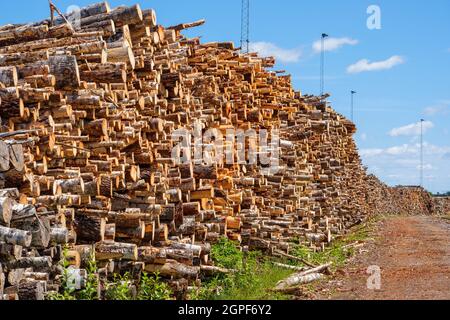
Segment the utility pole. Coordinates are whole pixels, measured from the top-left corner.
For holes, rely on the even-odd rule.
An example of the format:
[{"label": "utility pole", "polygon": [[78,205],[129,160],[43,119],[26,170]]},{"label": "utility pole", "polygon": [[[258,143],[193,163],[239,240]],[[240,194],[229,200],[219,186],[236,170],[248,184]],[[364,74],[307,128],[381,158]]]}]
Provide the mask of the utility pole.
[{"label": "utility pole", "polygon": [[244,53],[249,53],[250,39],[250,0],[242,0],[241,22],[241,51]]},{"label": "utility pole", "polygon": [[351,91],[351,121],[354,122],[354,95],[358,92],[354,91]]},{"label": "utility pole", "polygon": [[423,119],[422,118],[420,122],[421,130],[421,135],[420,142],[421,146],[420,155],[420,185],[423,189],[424,185],[424,150],[423,131],[423,124],[425,120]]},{"label": "utility pole", "polygon": [[321,37],[321,75],[320,80],[321,78],[320,89],[320,95],[323,96],[324,92],[324,79],[325,73],[324,75],[325,63],[325,48],[324,46],[325,42],[325,38],[329,37],[328,36],[327,34],[323,33]]}]

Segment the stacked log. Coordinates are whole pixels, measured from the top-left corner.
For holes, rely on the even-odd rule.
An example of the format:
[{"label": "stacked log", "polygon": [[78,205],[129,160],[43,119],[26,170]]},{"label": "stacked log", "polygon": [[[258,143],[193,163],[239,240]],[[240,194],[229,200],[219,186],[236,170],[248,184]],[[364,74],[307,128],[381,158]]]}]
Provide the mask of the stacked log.
[{"label": "stacked log", "polygon": [[442,209],[437,205],[436,198],[433,198],[431,194],[423,188],[418,186],[402,186],[390,187],[383,183],[377,178],[372,175],[367,177],[367,187],[369,188],[370,192],[368,196],[368,202],[369,202],[374,214],[382,214],[401,215],[405,216],[410,215],[433,215],[442,214]]},{"label": "stacked log", "polygon": [[58,264],[62,256],[62,248],[68,241],[68,232],[60,216],[53,212],[49,212],[46,207],[20,203],[18,189],[0,189],[0,263],[2,267],[0,274],[0,291],[5,301],[17,298],[23,300],[44,300],[47,286],[56,287],[60,284],[50,279],[50,275],[57,273]]},{"label": "stacked log", "polygon": [[[81,9],[79,25],[70,25],[71,16],[31,24],[0,27],[0,109],[2,113],[1,131],[7,135],[8,145],[23,145],[23,167],[10,170],[0,180],[6,188],[17,188],[20,206],[39,215],[17,223],[17,227],[28,229],[41,227],[39,212],[46,211],[50,235],[34,231],[30,245],[22,236],[20,243],[8,244],[31,248],[33,257],[67,241],[70,251],[70,262],[74,268],[85,268],[93,255],[102,269],[120,273],[132,270],[158,272],[179,289],[187,285],[182,279],[195,281],[203,271],[213,270],[209,257],[211,246],[224,236],[252,249],[289,252],[291,240],[295,238],[312,247],[320,248],[375,211],[376,199],[385,191],[378,182],[371,186],[352,137],[356,130],[355,125],[333,110],[323,97],[305,96],[293,89],[290,76],[271,70],[275,63],[274,58],[262,58],[254,54],[243,54],[231,43],[200,43],[199,38],[189,39],[182,35],[183,30],[201,25],[203,20],[165,28],[157,24],[155,12],[150,9],[142,10],[139,5],[112,9],[105,1]],[[215,140],[201,137],[208,130],[222,135],[229,130],[253,130],[257,135],[268,129],[267,146],[260,147],[253,136],[239,142],[237,132],[220,146]],[[46,287],[25,277],[24,288],[17,293],[27,298],[40,298]],[[260,162],[250,163],[251,154],[240,155],[241,148],[252,149]],[[261,157],[280,161],[275,165],[262,164]],[[220,147],[226,147],[224,157],[220,158]],[[54,287],[51,273],[47,285]],[[176,161],[181,154],[186,161]],[[192,143],[180,144],[183,139]]]},{"label": "stacked log", "polygon": [[444,216],[450,216],[450,197],[438,196],[433,198],[434,206],[434,210],[435,214],[441,215]]}]

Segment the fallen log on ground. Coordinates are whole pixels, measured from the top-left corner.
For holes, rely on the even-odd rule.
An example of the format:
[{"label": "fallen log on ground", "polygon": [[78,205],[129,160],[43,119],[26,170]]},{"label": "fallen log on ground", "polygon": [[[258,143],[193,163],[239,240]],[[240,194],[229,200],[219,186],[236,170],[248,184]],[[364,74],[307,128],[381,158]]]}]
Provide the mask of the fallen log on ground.
[{"label": "fallen log on ground", "polygon": [[275,290],[282,290],[297,286],[298,285],[310,283],[323,278],[323,272],[327,271],[332,264],[326,264],[321,266],[303,271],[299,273],[296,273],[281,281],[276,285]]}]

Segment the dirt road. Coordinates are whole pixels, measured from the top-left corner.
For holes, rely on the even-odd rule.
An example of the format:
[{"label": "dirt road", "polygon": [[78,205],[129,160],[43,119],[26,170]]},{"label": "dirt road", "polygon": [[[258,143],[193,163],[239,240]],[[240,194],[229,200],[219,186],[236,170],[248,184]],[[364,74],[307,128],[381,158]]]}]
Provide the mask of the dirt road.
[{"label": "dirt road", "polygon": [[[378,235],[376,241],[367,247],[367,251],[355,259],[347,269],[346,274],[333,281],[338,288],[336,292],[331,295],[331,299],[374,300],[416,300],[421,299],[450,300],[450,223],[437,218],[417,216],[418,217],[393,217],[383,220],[378,227]],[[369,266],[379,266],[381,270],[381,290],[367,290],[367,281],[370,275],[366,273]]]}]

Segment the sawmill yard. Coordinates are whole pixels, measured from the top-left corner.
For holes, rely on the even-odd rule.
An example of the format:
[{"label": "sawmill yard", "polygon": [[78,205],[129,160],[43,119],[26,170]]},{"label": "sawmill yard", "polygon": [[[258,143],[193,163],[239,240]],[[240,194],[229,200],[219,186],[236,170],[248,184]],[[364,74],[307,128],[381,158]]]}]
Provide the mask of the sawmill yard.
[{"label": "sawmill yard", "polygon": [[[158,25],[156,11],[135,5],[112,8],[104,1],[64,16],[51,4],[52,18],[26,25],[0,25],[0,300],[173,300],[378,299],[448,299],[450,291],[450,227],[445,217],[450,211],[450,198],[435,198],[422,187],[389,187],[365,169],[353,137],[357,130],[354,123],[335,111],[327,101],[329,95],[305,95],[293,88],[291,76],[274,69],[275,59],[243,52],[231,42],[202,43],[199,38],[186,38],[183,31],[205,24],[203,20],[166,27]],[[377,288],[368,290],[368,277]]]}]

